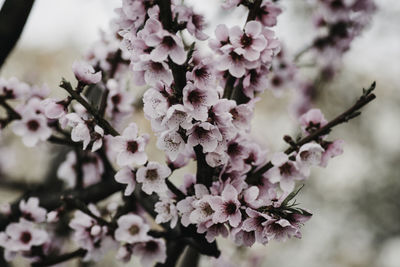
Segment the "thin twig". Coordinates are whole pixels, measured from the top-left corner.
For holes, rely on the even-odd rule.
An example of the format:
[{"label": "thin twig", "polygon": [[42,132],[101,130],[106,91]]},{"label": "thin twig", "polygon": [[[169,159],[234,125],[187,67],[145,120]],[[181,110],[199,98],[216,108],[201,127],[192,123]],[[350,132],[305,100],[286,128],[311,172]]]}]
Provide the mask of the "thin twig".
[{"label": "thin twig", "polygon": [[64,79],[62,79],[62,83],[61,81],[60,87],[66,90],[72,97],[74,99],[79,102],[82,106],[84,106],[87,111],[93,116],[99,126],[100,125],[105,131],[105,132],[114,136],[120,135],[109,123],[108,121],[104,119],[98,111],[89,103],[76,91],[74,90],[69,82]]},{"label": "thin twig", "polygon": [[[360,109],[372,101],[376,98],[375,94],[370,93],[375,89],[376,83],[374,82],[367,91],[365,88],[363,94],[356,102],[356,103],[347,110],[329,122],[323,127],[319,129],[307,136],[303,138],[290,147],[284,151],[287,154],[294,152],[296,147],[300,147],[303,145],[312,141],[318,140],[322,136],[328,134],[332,129],[334,127],[350,120],[361,114],[359,111]],[[262,175],[266,172],[273,167],[271,160],[263,166],[255,171],[248,174],[246,181],[251,184],[257,183]]]}]

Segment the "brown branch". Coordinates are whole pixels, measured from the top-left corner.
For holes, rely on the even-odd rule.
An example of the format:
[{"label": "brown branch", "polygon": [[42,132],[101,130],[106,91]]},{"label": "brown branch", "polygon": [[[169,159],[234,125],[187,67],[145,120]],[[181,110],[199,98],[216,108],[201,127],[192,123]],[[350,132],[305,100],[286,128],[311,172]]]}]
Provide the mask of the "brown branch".
[{"label": "brown branch", "polygon": [[84,257],[87,251],[83,249],[77,249],[75,251],[60,255],[43,259],[44,260],[38,262],[32,263],[31,267],[39,267],[52,266],[72,259],[78,257]]},{"label": "brown branch", "polygon": [[21,35],[35,0],[6,0],[3,5],[0,11],[0,38],[1,42],[0,49],[0,68],[4,63],[6,59],[16,44]]},{"label": "brown branch", "polygon": [[[375,94],[371,93],[376,87],[375,81],[366,91],[365,88],[363,94],[356,102],[356,103],[344,112],[329,122],[323,127],[315,131],[309,135],[303,138],[294,144],[284,151],[284,153],[289,154],[293,152],[299,147],[309,142],[318,140],[322,136],[327,134],[331,131],[333,127],[346,122],[360,115],[362,113],[358,111],[376,98]],[[262,175],[266,172],[273,167],[271,161],[265,164],[265,165],[253,172],[248,174],[246,181],[250,184],[257,183]]]},{"label": "brown branch", "polygon": [[84,106],[87,111],[93,116],[99,126],[100,125],[105,131],[105,132],[114,136],[120,135],[109,123],[108,121],[104,119],[100,113],[88,102],[75,90],[74,90],[69,82],[64,79],[62,79],[62,81],[60,85],[60,87],[66,90],[72,97],[74,99]]}]

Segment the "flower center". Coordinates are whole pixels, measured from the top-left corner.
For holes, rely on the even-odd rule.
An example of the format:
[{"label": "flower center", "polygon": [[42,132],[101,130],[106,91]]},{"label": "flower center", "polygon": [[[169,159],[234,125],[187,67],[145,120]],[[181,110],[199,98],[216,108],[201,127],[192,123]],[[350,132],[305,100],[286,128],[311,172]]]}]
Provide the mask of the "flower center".
[{"label": "flower center", "polygon": [[148,171],[147,169],[146,175],[146,179],[153,181],[157,179],[158,177],[158,173],[157,169],[149,169]]},{"label": "flower center", "polygon": [[112,104],[113,103],[115,105],[119,104],[121,102],[121,98],[120,94],[117,94],[111,97]]},{"label": "flower center", "polygon": [[229,202],[225,204],[225,210],[228,215],[232,215],[236,213],[237,208],[236,204],[232,202]]},{"label": "flower center", "polygon": [[196,126],[195,133],[199,139],[205,139],[208,135],[208,131],[201,127],[197,127]]},{"label": "flower center", "polygon": [[194,90],[189,93],[188,98],[189,102],[193,104],[199,103],[201,102],[203,98],[202,94],[198,90]]},{"label": "flower center", "polygon": [[228,147],[227,153],[231,156],[235,156],[239,155],[241,150],[239,144],[235,142],[236,143],[231,143]]},{"label": "flower center", "polygon": [[272,80],[272,84],[277,87],[281,85],[282,83],[282,79],[278,76],[274,76]]},{"label": "flower center", "polygon": [[127,150],[132,153],[133,153],[137,152],[138,148],[138,143],[135,141],[128,141],[127,144]]},{"label": "flower center", "polygon": [[170,36],[165,36],[162,41],[163,45],[167,46],[168,48],[172,48],[176,45],[174,39]]},{"label": "flower center", "polygon": [[246,47],[244,48],[251,46],[251,45],[253,41],[252,37],[245,34],[242,35],[244,36],[242,36],[240,41],[243,47]]},{"label": "flower center", "polygon": [[214,211],[208,203],[204,203],[202,206],[202,210],[204,213],[205,214],[208,216],[212,215],[214,212]]},{"label": "flower center", "polygon": [[242,60],[242,56],[232,51],[233,52],[229,52],[231,53],[229,54],[233,61],[236,62],[236,63],[241,61]]},{"label": "flower center", "polygon": [[129,233],[133,236],[139,233],[140,228],[136,225],[132,225],[129,229]]},{"label": "flower center", "polygon": [[304,151],[300,153],[300,157],[303,161],[307,160],[310,156],[311,153],[308,151]]},{"label": "flower center", "polygon": [[290,163],[286,162],[286,163],[282,165],[279,169],[280,169],[280,174],[283,175],[290,175],[292,171],[292,165]]},{"label": "flower center", "polygon": [[199,78],[204,78],[204,79],[208,77],[209,75],[206,68],[204,67],[200,68],[199,68],[194,71],[195,76]]},{"label": "flower center", "polygon": [[30,120],[27,122],[27,126],[29,130],[35,132],[33,131],[37,131],[40,125],[36,120]]},{"label": "flower center", "polygon": [[27,231],[21,233],[20,239],[22,243],[27,244],[31,241],[32,237],[31,233]]}]

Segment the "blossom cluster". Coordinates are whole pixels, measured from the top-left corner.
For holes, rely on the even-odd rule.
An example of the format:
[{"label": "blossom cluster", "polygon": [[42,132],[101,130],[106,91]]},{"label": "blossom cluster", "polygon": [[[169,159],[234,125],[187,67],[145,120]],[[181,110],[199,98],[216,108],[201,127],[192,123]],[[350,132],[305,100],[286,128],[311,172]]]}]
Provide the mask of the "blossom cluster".
[{"label": "blossom cluster", "polygon": [[[252,138],[250,126],[256,103],[261,93],[267,88],[279,97],[283,87],[296,84],[298,73],[296,67],[275,35],[274,27],[282,10],[275,1],[226,0],[221,6],[227,10],[242,5],[249,9],[249,15],[244,26],[217,25],[212,38],[203,32],[206,26],[204,17],[179,1],[123,0],[122,7],[116,10],[117,16],[111,23],[111,34],[104,34],[82,61],[75,61],[71,68],[77,81],[76,86],[64,80],[60,86],[70,95],[61,99],[52,98],[48,88],[30,86],[13,78],[8,80],[0,79],[0,105],[7,110],[7,118],[0,120],[1,129],[9,125],[27,147],[33,147],[44,141],[70,146],[64,160],[58,167],[57,175],[67,189],[60,194],[61,205],[54,209],[53,203],[48,210],[40,206],[38,198],[21,199],[18,204],[20,216],[15,217],[0,234],[0,246],[4,247],[6,260],[11,260],[18,254],[38,263],[51,254],[61,254],[65,249],[60,242],[53,241],[58,226],[67,226],[72,232],[72,239],[82,252],[83,261],[99,261],[108,250],[117,250],[116,258],[127,263],[132,255],[140,257],[143,266],[166,262],[168,239],[177,232],[180,239],[186,233],[214,244],[217,236],[230,237],[238,246],[251,246],[256,242],[265,244],[271,240],[285,240],[291,237],[301,237],[300,227],[312,216],[311,212],[294,205],[293,199],[298,192],[297,185],[309,177],[311,167],[317,166],[326,167],[330,159],[342,153],[343,140],[329,141],[326,132],[300,144],[287,137],[290,148],[284,152],[269,152]],[[356,19],[359,28],[348,13],[374,9],[369,1],[354,1],[348,7],[347,2],[329,0],[317,2],[331,13],[323,27],[333,28],[344,21],[352,27],[352,35],[344,37],[332,30],[331,44],[342,52],[364,23]],[[156,146],[167,155],[164,164],[152,160],[145,150],[152,136],[141,132],[137,124],[132,121],[136,96],[130,89],[132,84],[143,87],[142,107],[145,118],[150,121],[153,132],[157,139]],[[303,138],[312,135],[329,124],[320,110],[311,108],[311,102],[299,108],[298,120]],[[79,200],[79,192],[86,196],[99,190],[96,186],[105,184],[102,192],[94,198],[96,202],[119,191],[122,201],[110,203],[102,210],[88,199]],[[187,165],[192,160],[197,162],[197,174],[185,173],[181,186],[175,186],[169,179],[174,171]],[[149,214],[165,231],[152,230]],[[76,210],[71,220],[68,212],[72,210]],[[9,102],[20,101],[14,108]],[[202,50],[201,42],[209,46]],[[11,207],[5,214],[12,214]]]}]

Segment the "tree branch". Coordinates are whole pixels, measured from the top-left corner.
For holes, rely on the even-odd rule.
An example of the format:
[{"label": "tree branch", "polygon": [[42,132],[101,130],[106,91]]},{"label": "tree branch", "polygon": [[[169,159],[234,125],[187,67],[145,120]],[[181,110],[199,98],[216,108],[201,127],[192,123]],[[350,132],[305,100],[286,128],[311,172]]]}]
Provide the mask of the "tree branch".
[{"label": "tree branch", "polygon": [[64,79],[62,79],[62,83],[61,81],[60,87],[66,90],[72,97],[74,99],[84,106],[87,111],[92,115],[98,124],[99,125],[105,130],[105,132],[114,136],[120,135],[109,123],[108,121],[104,119],[100,113],[88,102],[75,90],[74,90],[69,82]]},{"label": "tree branch", "polygon": [[[289,148],[284,151],[284,153],[289,154],[293,152],[299,147],[303,145],[312,141],[318,140],[322,136],[328,134],[332,129],[334,127],[340,124],[347,122],[352,119],[360,115],[362,113],[358,111],[377,97],[372,92],[376,86],[376,82],[373,82],[368,90],[363,89],[363,94],[356,102],[356,103],[344,112],[329,122],[323,127],[319,129],[295,143],[295,145],[291,145]],[[254,184],[258,182],[261,176],[266,172],[273,167],[271,161],[270,161],[257,170],[251,173],[249,173],[246,182],[250,184]]]},{"label": "tree branch", "polygon": [[50,257],[41,261],[34,263],[32,263],[32,267],[39,267],[52,266],[72,259],[78,257],[84,257],[87,251],[83,249],[77,249],[75,251],[60,255],[52,257]]},{"label": "tree branch", "polygon": [[35,0],[6,0],[3,5],[0,11],[0,43],[1,41],[0,50],[0,69],[8,56],[16,44],[21,35]]}]

